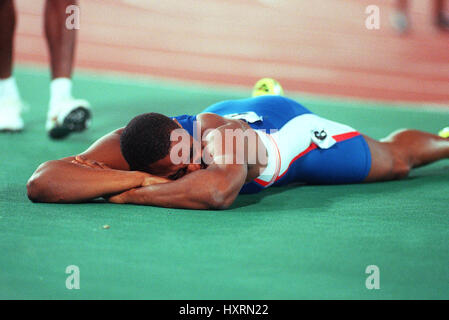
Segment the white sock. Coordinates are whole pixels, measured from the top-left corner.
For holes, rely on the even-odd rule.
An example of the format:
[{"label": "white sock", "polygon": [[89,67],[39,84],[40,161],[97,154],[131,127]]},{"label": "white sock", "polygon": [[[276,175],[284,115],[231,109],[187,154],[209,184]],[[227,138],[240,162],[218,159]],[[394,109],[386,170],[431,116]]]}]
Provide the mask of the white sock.
[{"label": "white sock", "polygon": [[14,77],[9,77],[11,78],[4,79],[0,79],[0,100],[7,99],[16,100],[14,99],[20,100],[20,96],[18,88]]},{"label": "white sock", "polygon": [[68,100],[73,98],[72,93],[72,83],[71,79],[67,78],[57,78],[53,80],[52,79],[50,86],[50,107],[51,107],[57,104],[62,101]]}]

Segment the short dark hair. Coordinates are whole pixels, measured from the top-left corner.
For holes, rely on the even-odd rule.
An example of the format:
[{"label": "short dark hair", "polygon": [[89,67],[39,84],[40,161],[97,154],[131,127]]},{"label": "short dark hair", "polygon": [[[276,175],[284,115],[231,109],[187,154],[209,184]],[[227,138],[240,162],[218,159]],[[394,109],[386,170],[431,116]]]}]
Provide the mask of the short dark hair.
[{"label": "short dark hair", "polygon": [[149,165],[167,156],[169,153],[171,145],[170,137],[172,130],[179,128],[178,124],[170,118],[164,115],[157,113],[147,113],[134,117],[128,124],[122,133],[120,139],[120,145],[122,154],[128,163],[131,170],[143,171],[147,171]]}]

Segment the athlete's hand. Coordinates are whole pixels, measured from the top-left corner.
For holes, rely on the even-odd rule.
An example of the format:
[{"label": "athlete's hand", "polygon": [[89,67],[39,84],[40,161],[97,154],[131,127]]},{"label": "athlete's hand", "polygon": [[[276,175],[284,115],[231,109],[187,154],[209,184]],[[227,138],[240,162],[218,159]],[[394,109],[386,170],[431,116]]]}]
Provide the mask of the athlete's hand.
[{"label": "athlete's hand", "polygon": [[87,159],[81,156],[76,156],[74,160],[71,161],[72,163],[95,169],[111,169],[110,167],[103,163],[98,161]]},{"label": "athlete's hand", "polygon": [[108,202],[118,204],[124,204],[127,202],[126,199],[127,193],[134,189],[132,189],[127,191],[126,191],[122,193],[118,194],[108,197],[104,197]]},{"label": "athlete's hand", "polygon": [[[121,193],[110,196],[105,196],[104,198],[108,201],[112,203],[119,204],[123,204],[127,203],[131,201],[132,202],[133,197],[133,193],[134,191],[140,189],[138,188],[134,188]],[[143,188],[152,185],[165,183],[172,182],[172,180],[171,180],[146,173],[136,171],[137,174],[141,174],[143,178],[142,183],[140,188]]]},{"label": "athlete's hand", "polygon": [[153,175],[146,173],[141,173],[145,176],[143,176],[143,180],[141,186],[142,187],[144,187],[156,184],[172,182],[171,180],[161,177]]}]

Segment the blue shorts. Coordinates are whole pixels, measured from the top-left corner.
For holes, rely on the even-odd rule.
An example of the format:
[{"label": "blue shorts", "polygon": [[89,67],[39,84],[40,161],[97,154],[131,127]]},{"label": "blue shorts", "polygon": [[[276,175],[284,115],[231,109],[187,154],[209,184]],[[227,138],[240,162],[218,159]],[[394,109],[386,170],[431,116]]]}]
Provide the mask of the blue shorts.
[{"label": "blue shorts", "polygon": [[363,182],[369,174],[371,167],[371,154],[367,143],[364,137],[358,132],[353,132],[346,135],[334,136],[337,141],[333,146],[328,149],[321,149],[313,143],[305,150],[301,152],[290,161],[287,168],[284,172],[278,174],[271,183],[266,179],[257,178],[253,181],[244,185],[240,192],[241,194],[259,192],[270,186],[281,186],[293,183],[299,183],[324,185],[358,183]]}]

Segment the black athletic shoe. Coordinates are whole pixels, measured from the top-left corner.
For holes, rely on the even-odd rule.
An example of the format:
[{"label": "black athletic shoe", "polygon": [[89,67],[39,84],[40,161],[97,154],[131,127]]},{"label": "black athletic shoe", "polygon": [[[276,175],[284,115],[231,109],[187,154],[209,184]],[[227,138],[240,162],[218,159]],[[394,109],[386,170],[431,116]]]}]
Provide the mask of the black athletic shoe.
[{"label": "black athletic shoe", "polygon": [[[62,139],[66,137],[70,134],[76,132],[81,132],[85,130],[89,127],[92,115],[87,101],[81,100],[75,100],[70,102],[72,104],[67,105],[62,109],[65,111],[59,112],[57,116],[49,117],[47,121],[47,129],[49,136],[53,139]],[[74,102],[83,102],[79,103],[74,104]]]}]

